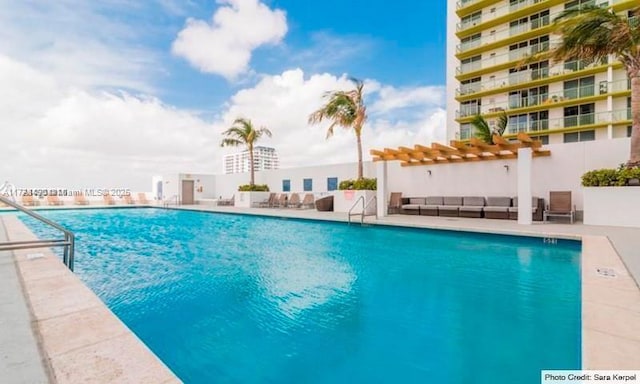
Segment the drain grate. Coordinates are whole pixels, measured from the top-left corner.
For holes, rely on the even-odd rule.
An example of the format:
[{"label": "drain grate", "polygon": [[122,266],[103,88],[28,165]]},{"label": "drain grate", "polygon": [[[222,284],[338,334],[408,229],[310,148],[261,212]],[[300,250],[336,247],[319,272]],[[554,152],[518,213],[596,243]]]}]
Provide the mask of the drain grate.
[{"label": "drain grate", "polygon": [[596,268],[596,271],[600,276],[612,278],[616,277],[616,274],[614,269],[612,268]]}]

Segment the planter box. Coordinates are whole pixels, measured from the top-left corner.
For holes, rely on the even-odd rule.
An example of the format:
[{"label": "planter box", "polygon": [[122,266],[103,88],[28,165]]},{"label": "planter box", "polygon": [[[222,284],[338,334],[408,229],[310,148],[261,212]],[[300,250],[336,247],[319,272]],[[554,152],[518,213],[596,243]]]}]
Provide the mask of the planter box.
[{"label": "planter box", "polygon": [[234,207],[241,207],[248,208],[256,206],[261,202],[269,198],[270,192],[236,192],[235,194]]},{"label": "planter box", "polygon": [[[364,197],[365,204],[369,202],[376,195],[376,191],[362,190],[344,190],[333,192],[334,198],[334,211],[347,213],[354,205],[360,197]],[[367,208],[366,214],[376,214],[376,204],[372,203]],[[352,213],[362,213],[362,203],[359,203],[352,211]]]},{"label": "planter box", "polygon": [[640,187],[628,187],[583,187],[584,224],[593,225],[620,226],[640,228]]}]

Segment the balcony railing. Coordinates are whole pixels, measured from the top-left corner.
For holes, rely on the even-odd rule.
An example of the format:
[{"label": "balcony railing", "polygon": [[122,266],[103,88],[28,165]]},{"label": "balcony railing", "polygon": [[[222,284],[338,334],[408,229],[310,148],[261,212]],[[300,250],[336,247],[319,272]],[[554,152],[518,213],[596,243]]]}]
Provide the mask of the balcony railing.
[{"label": "balcony railing", "polygon": [[551,16],[546,16],[529,22],[525,24],[522,24],[512,27],[503,28],[489,35],[472,40],[463,42],[457,46],[457,52],[461,53],[478,47],[484,45],[498,41],[514,36],[518,35],[543,27],[549,25],[551,20],[561,13],[557,13]]},{"label": "balcony railing", "polygon": [[459,32],[473,27],[480,24],[497,18],[503,16],[534,4],[539,3],[546,0],[526,0],[524,1],[513,5],[509,5],[509,4],[497,7],[492,7],[489,12],[483,12],[480,18],[475,19],[462,22],[457,24],[457,31]]},{"label": "balcony railing", "polygon": [[457,75],[468,73],[482,69],[488,68],[513,61],[521,60],[538,53],[548,51],[550,47],[549,42],[544,42],[542,43],[536,44],[510,51],[506,53],[485,59],[462,64],[456,69]]},{"label": "balcony railing", "polygon": [[459,0],[456,4],[456,9],[460,9],[471,5],[480,1],[482,0]]},{"label": "balcony railing", "polygon": [[607,124],[625,121],[630,119],[630,109],[618,110],[569,116],[551,119],[546,119],[522,121],[515,118],[510,119],[507,128],[507,132],[513,134],[521,132],[532,132],[552,130],[557,130],[597,124]]},{"label": "balcony railing", "polygon": [[559,63],[552,66],[538,69],[531,69],[512,73],[505,77],[495,78],[487,81],[461,85],[461,86],[456,92],[457,96],[465,96],[480,92],[503,88],[509,86],[522,84],[545,78],[549,78],[586,69],[603,65],[603,63],[597,62],[587,62],[579,60]]},{"label": "balcony railing", "polygon": [[[494,103],[482,106],[474,105],[461,105],[459,110],[456,114],[456,118],[462,118],[479,114],[487,114],[520,109],[542,105],[553,108],[554,104],[569,100],[573,100],[593,96],[597,94],[602,95],[610,93],[621,92],[630,90],[630,81],[625,79],[612,82],[601,82],[597,84],[576,88],[572,88],[559,92],[530,95],[523,97],[520,95],[512,95],[508,102],[500,103]],[[532,92],[525,89],[524,91]]]}]

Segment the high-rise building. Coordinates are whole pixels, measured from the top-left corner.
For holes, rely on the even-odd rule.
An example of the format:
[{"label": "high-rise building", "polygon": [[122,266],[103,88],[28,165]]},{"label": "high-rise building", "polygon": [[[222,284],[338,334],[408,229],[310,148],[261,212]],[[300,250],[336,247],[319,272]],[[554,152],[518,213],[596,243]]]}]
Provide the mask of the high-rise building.
[{"label": "high-rise building", "polygon": [[[448,0],[447,79],[447,140],[466,139],[475,135],[470,120],[477,114],[483,115],[491,126],[495,125],[498,116],[505,112],[509,118],[505,137],[514,137],[522,131],[547,143],[559,143],[606,139],[631,136],[630,94],[630,82],[621,64],[611,57],[605,62],[571,60],[562,62],[554,62],[536,54],[550,50],[562,37],[551,33],[554,18],[567,8],[594,5],[605,7],[618,14],[632,18],[631,9],[639,5],[637,0]],[[533,55],[541,58],[537,60],[529,59]]]},{"label": "high-rise building", "polygon": [[[277,154],[274,148],[261,146],[253,147],[254,161],[254,170],[256,171],[274,169],[279,169],[279,162]],[[248,150],[244,150],[244,151],[232,154],[225,155],[223,159],[223,170],[225,174],[249,172],[250,170],[250,155]]]}]

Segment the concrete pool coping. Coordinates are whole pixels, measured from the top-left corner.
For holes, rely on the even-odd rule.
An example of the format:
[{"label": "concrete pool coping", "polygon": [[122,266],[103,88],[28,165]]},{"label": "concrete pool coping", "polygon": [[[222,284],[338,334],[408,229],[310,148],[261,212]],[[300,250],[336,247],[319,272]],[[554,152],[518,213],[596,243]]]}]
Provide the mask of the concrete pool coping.
[{"label": "concrete pool coping", "polygon": [[[99,381],[172,383],[180,381],[96,296],[48,250],[15,251],[16,268],[21,276],[24,292],[31,309],[36,332],[42,341],[44,360],[50,362],[56,383],[73,383],[101,377],[106,380]],[[424,228],[547,238],[582,240],[581,274],[582,282],[582,363],[584,369],[638,369],[640,365],[640,290],[620,257],[606,236],[581,233],[574,233],[575,226],[552,224],[522,228],[511,222],[503,220],[468,219],[452,220],[448,219],[395,215],[380,219],[366,218],[365,223],[414,228]],[[194,211],[256,215],[273,217],[346,222],[346,214],[296,210],[198,206],[174,207]],[[14,215],[2,215],[8,237],[13,241],[34,238],[33,233]],[[612,269],[616,273],[616,277],[606,277],[597,273],[596,268]],[[27,258],[27,254],[42,253],[43,257]],[[78,295],[69,300],[69,293],[78,291]],[[131,354],[127,349],[124,345],[131,345]]]}]

